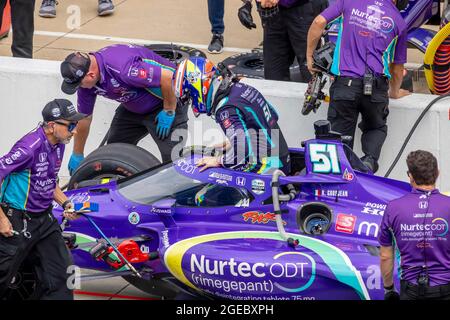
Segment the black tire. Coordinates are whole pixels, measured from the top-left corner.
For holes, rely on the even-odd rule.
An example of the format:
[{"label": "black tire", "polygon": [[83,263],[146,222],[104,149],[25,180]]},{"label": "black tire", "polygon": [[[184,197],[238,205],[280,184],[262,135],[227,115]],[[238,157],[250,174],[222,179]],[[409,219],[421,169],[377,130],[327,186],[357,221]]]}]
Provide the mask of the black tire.
[{"label": "black tire", "polygon": [[[243,53],[234,55],[223,60],[222,63],[226,66],[236,75],[240,77],[244,77],[258,79],[264,79],[264,73],[263,50],[255,50],[250,53]],[[296,58],[294,62],[290,68],[290,73],[291,81],[299,82],[301,78],[300,69]]]},{"label": "black tire", "polygon": [[96,150],[87,156],[73,174],[69,182],[68,189],[69,190],[81,187],[80,183],[87,180],[96,180],[104,178],[109,178],[116,179],[130,176],[146,169],[159,165],[160,161],[149,152],[142,148],[131,144],[121,143],[113,143],[101,147]]},{"label": "black tire", "polygon": [[159,55],[177,64],[183,60],[192,57],[201,57],[206,58],[206,54],[196,48],[185,46],[181,46],[174,44],[173,45],[169,44],[152,44],[150,45],[145,45],[145,47],[150,49]]}]

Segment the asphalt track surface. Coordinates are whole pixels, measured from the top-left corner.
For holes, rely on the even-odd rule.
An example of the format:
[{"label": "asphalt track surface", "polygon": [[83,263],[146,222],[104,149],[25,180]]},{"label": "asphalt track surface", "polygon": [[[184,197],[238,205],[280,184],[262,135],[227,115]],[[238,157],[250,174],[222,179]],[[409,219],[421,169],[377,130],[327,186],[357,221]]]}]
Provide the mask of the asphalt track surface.
[{"label": "asphalt track surface", "polygon": [[[241,4],[241,0],[225,0],[225,47],[222,54],[208,54],[206,49],[211,38],[211,29],[208,18],[206,0],[113,0],[116,9],[113,15],[104,17],[97,16],[97,0],[59,0],[56,18],[42,18],[37,15],[42,0],[36,0],[35,27],[33,55],[35,59],[54,60],[62,60],[73,51],[94,51],[114,43],[174,43],[192,46],[204,51],[212,61],[217,63],[229,56],[244,52],[250,52],[252,48],[258,47],[263,38],[260,20],[254,7],[253,16],[258,28],[249,30],[242,26],[237,17],[237,11]],[[76,291],[76,299],[83,300],[117,300],[144,299],[155,300],[151,296],[134,287],[121,278],[108,279],[83,282],[80,289]],[[10,47],[12,39],[11,35],[0,41],[0,56],[11,56]],[[408,63],[422,63],[423,55],[416,50],[408,50]],[[85,269],[86,274],[91,272]]]}]

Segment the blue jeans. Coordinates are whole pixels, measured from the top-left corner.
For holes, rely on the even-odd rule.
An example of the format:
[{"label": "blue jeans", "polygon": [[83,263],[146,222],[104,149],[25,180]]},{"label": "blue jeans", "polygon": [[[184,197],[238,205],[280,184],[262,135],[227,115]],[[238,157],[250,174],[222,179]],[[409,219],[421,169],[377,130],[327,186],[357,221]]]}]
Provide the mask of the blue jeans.
[{"label": "blue jeans", "polygon": [[208,12],[209,18],[211,25],[211,32],[214,34],[223,34],[225,26],[224,25],[224,0],[208,0]]}]

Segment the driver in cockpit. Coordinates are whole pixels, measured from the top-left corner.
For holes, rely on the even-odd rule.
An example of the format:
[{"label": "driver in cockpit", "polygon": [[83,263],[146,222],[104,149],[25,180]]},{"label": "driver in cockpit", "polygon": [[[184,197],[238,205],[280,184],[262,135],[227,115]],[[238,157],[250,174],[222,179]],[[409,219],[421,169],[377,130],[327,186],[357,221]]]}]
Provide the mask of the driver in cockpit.
[{"label": "driver in cockpit", "polygon": [[174,81],[175,91],[178,98],[191,100],[193,112],[197,116],[204,113],[213,118],[221,127],[228,140],[220,145],[224,155],[216,157],[204,157],[198,161],[197,166],[202,167],[200,171],[213,167],[223,167],[246,172],[253,172],[261,174],[267,174],[276,169],[280,169],[289,175],[289,157],[288,146],[278,125],[278,115],[273,107],[258,90],[221,71],[209,60],[201,57],[193,57],[180,63]]}]

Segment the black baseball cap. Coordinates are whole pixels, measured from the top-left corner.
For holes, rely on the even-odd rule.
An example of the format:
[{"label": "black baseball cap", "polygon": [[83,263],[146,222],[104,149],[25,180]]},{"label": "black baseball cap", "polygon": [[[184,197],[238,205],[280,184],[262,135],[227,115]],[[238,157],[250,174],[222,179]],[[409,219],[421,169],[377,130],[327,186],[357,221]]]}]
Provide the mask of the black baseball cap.
[{"label": "black baseball cap", "polygon": [[82,113],[78,113],[75,107],[72,102],[66,99],[54,99],[46,104],[42,112],[43,120],[47,122],[50,121],[54,121],[62,119],[65,120],[76,122],[86,117],[86,115]]},{"label": "black baseball cap", "polygon": [[89,69],[90,65],[90,60],[89,55],[85,53],[76,52],[67,56],[65,60],[61,64],[60,71],[61,69],[61,74],[64,79],[62,83],[61,90],[65,93],[70,95],[76,92],[82,80],[87,73]]}]

